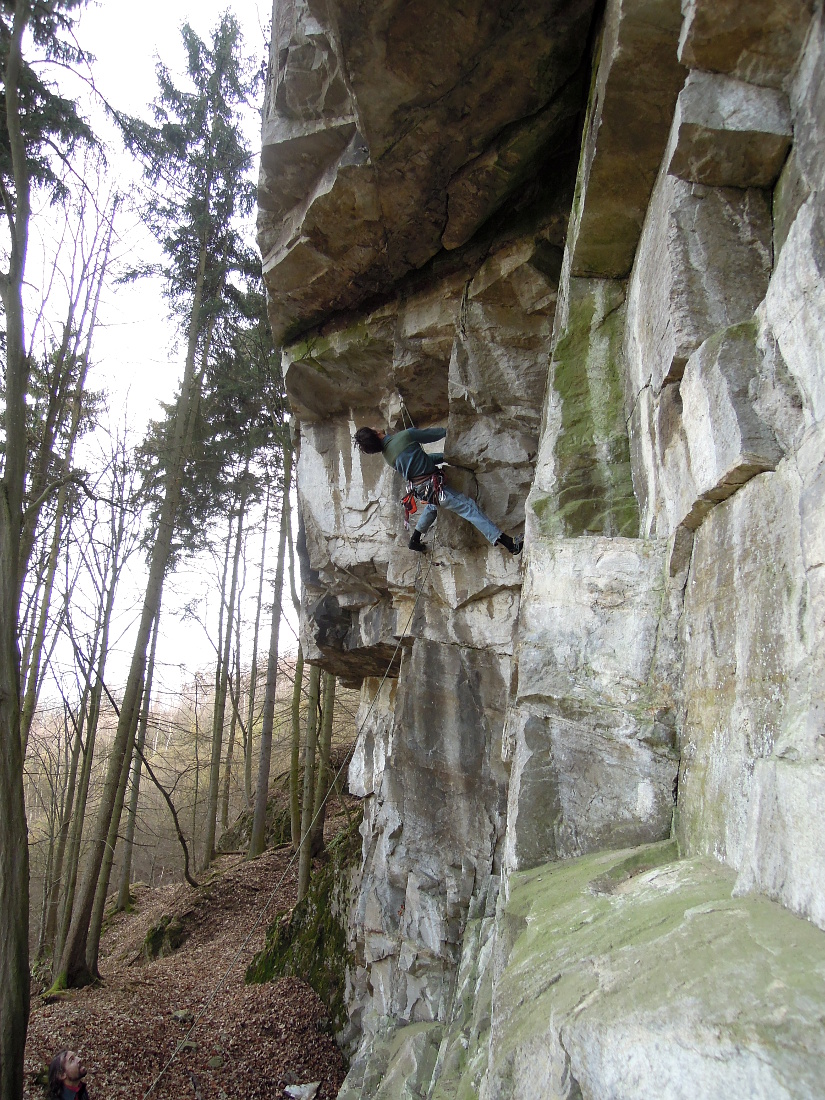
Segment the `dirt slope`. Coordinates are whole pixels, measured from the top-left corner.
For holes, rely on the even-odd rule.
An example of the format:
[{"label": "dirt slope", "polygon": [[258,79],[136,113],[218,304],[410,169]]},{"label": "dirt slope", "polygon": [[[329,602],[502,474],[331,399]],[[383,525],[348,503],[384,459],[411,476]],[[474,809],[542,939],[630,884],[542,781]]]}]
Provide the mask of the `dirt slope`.
[{"label": "dirt slope", "polygon": [[[219,857],[213,879],[196,892],[186,886],[136,890],[136,912],[116,915],[103,935],[101,956],[102,986],[71,992],[49,1005],[33,997],[26,1058],[26,1098],[40,1100],[44,1093],[36,1078],[55,1052],[67,1046],[78,1051],[84,1061],[91,1100],[141,1099],[190,1026],[172,1014],[197,1013],[215,988],[266,905],[266,912],[230,971],[227,979],[191,1035],[194,1046],[179,1055],[151,1095],[162,1100],[183,1100],[284,1098],[284,1085],[322,1081],[316,1100],[333,1100],[344,1077],[343,1059],[329,1033],[323,1005],[312,989],[294,977],[262,985],[244,985],[244,972],[254,953],[263,946],[266,927],[277,911],[294,905],[297,867],[290,867],[282,885],[271,895],[289,863],[289,848],[281,848],[247,864],[237,856]],[[166,957],[146,961],[140,952],[148,930],[164,915],[176,915],[185,936],[179,949]]]}]

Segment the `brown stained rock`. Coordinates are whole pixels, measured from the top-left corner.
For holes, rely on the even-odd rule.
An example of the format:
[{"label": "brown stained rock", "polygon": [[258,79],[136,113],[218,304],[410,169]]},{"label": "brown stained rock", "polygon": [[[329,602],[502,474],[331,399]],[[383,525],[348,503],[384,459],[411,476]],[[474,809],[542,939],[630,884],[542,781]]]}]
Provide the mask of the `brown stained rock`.
[{"label": "brown stained rock", "polygon": [[684,19],[679,42],[679,57],[682,63],[692,68],[728,74],[751,83],[776,88],[784,87],[805,39],[815,5],[813,0],[740,0],[682,0]]},{"label": "brown stained rock", "polygon": [[[449,221],[448,192],[452,182],[456,220],[447,235],[450,246],[468,238],[523,181],[531,166],[568,134],[584,91],[572,82],[586,51],[594,0],[544,0],[503,5],[474,0],[458,7],[435,0],[361,5],[352,0],[332,0],[326,7],[299,0],[279,6],[273,33],[272,72],[264,109],[258,234],[276,338],[391,288],[406,272],[420,267],[438,253]],[[495,163],[489,174],[484,158],[489,149]],[[550,177],[548,188],[568,185]]]},{"label": "brown stained rock", "polygon": [[679,0],[608,0],[598,55],[598,66],[590,96],[568,247],[571,255],[571,275],[624,278],[631,268],[646,209],[667,141],[674,102],[686,75],[675,54],[681,20]]},{"label": "brown stained rock", "polygon": [[453,249],[466,243],[477,229],[502,205],[517,186],[535,174],[541,162],[547,158],[574,127],[581,110],[582,79],[571,81],[548,106],[536,115],[507,127],[484,152],[460,169],[448,184],[447,224],[440,241],[446,249]]}]

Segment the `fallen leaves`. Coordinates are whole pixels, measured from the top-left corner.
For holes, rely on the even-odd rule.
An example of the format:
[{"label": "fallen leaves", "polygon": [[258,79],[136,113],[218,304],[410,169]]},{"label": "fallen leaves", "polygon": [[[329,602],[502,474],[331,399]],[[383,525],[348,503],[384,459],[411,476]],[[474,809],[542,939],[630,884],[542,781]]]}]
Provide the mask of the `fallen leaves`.
[{"label": "fallen leaves", "polygon": [[[277,911],[294,905],[297,868],[289,865],[290,851],[281,847],[249,863],[228,855],[216,861],[217,874],[197,892],[186,886],[136,890],[136,912],[117,916],[109,922],[101,949],[102,986],[69,992],[56,1003],[33,1002],[27,1045],[25,1098],[39,1100],[44,1094],[36,1079],[56,1051],[67,1047],[78,1051],[84,1061],[91,1100],[143,1097],[185,1036],[207,1000],[220,985],[203,1018],[198,1019],[187,1042],[151,1093],[160,1100],[215,1097],[230,1100],[279,1100],[290,1095],[286,1088],[319,1083],[314,1100],[333,1100],[344,1077],[344,1061],[333,1039],[325,1031],[327,1010],[311,988],[295,977],[261,985],[244,985],[244,972],[254,953],[264,945],[266,927]],[[172,955],[146,961],[140,948],[148,930],[168,913],[178,917],[186,933],[181,947]],[[259,917],[260,922],[236,960],[237,951]],[[273,898],[272,891],[286,871],[285,879]]]}]

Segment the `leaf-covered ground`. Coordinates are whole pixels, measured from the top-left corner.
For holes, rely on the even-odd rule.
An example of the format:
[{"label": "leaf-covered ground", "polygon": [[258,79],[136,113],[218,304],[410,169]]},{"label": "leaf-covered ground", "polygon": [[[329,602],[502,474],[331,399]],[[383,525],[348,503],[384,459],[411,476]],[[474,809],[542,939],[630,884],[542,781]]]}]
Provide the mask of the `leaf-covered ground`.
[{"label": "leaf-covered ground", "polygon": [[[214,876],[196,892],[187,886],[135,889],[135,912],[114,916],[103,935],[101,954],[102,986],[69,992],[47,1004],[33,997],[27,1047],[25,1097],[40,1100],[45,1093],[36,1080],[55,1052],[66,1047],[78,1051],[85,1063],[90,1099],[143,1098],[191,1025],[209,997],[220,988],[191,1035],[191,1045],[177,1056],[150,1095],[159,1100],[285,1098],[285,1086],[321,1081],[316,1100],[333,1100],[344,1077],[344,1061],[331,1035],[323,1004],[310,987],[295,977],[260,985],[244,985],[244,972],[254,953],[263,947],[266,928],[277,911],[294,905],[298,865],[289,866],[290,849],[284,846],[248,863],[235,854],[218,858]],[[148,960],[142,957],[142,946],[148,930],[167,914],[177,916],[184,930],[183,944],[170,956]],[[272,894],[285,871],[284,882]]]}]

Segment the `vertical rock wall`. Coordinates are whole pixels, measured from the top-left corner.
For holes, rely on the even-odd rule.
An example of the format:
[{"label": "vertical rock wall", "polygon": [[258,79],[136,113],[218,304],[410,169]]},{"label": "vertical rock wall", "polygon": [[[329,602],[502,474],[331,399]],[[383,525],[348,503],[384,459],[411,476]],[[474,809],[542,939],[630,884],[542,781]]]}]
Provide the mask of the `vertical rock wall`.
[{"label": "vertical rock wall", "polygon": [[[537,1097],[816,1096],[825,995],[825,846],[823,831],[825,280],[822,185],[825,162],[825,33],[821,0],[606,0],[543,0],[513,4],[327,0],[276,0],[270,77],[264,115],[259,231],[271,311],[297,427],[306,655],[362,687],[361,730],[350,769],[350,788],[366,800],[361,883],[351,921],[350,1030],[355,1057],[342,1097]],[[449,513],[439,517],[426,561],[406,550],[397,474],[351,445],[357,426],[397,427],[445,425],[448,476],[504,529],[526,532],[525,554],[515,560]],[[671,975],[685,996],[660,996]],[[669,974],[664,958],[691,960]]]}]

